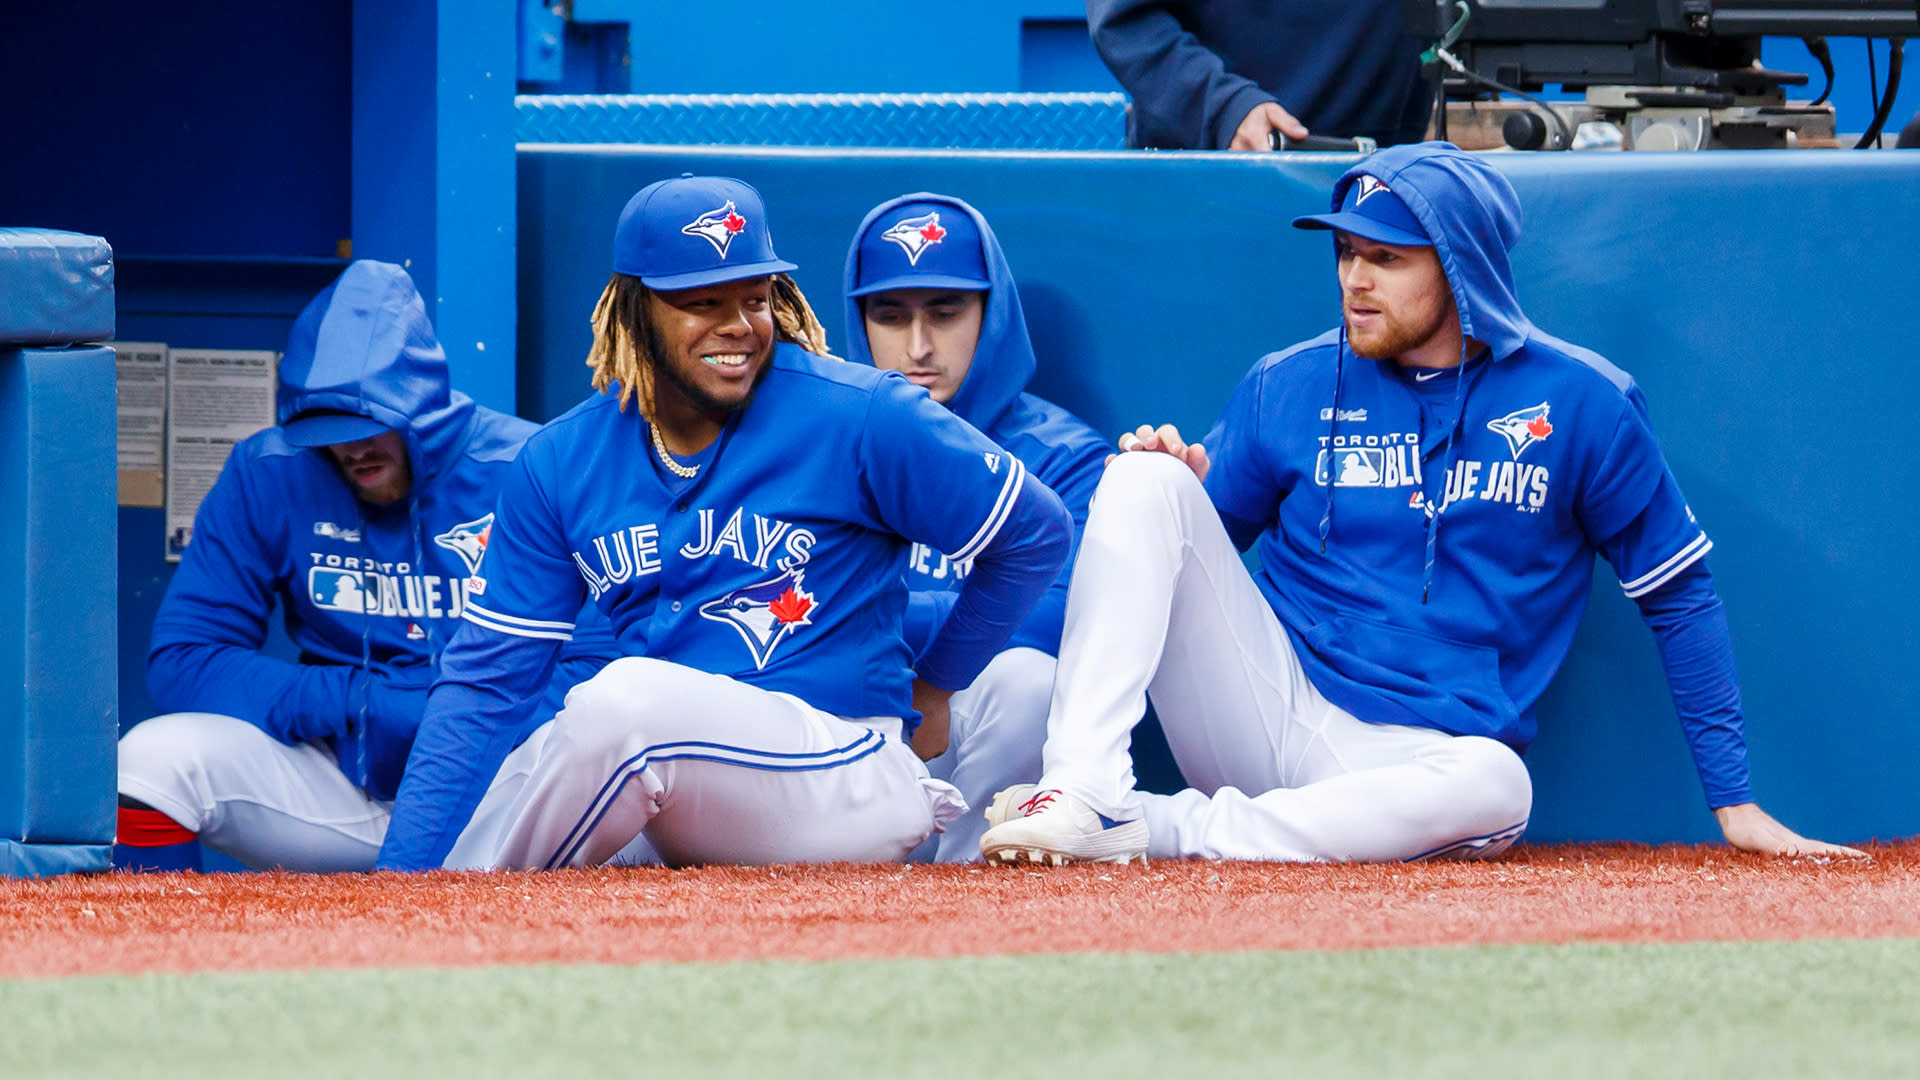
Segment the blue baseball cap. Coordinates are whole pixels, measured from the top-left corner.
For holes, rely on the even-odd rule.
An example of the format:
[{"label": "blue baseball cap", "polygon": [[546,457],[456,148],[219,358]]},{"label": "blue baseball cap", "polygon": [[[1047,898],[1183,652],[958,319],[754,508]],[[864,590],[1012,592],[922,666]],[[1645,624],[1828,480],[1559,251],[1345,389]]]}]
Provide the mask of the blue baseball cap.
[{"label": "blue baseball cap", "polygon": [[292,446],[314,448],[355,442],[374,437],[389,430],[388,426],[363,415],[343,411],[322,409],[303,412],[280,425],[283,439]]},{"label": "blue baseball cap", "polygon": [[955,204],[933,201],[917,201],[900,204],[875,221],[861,237],[855,286],[848,295],[858,297],[892,290],[913,288],[982,291],[992,288],[983,255],[980,232],[971,215]]},{"label": "blue baseball cap", "polygon": [[690,174],[649,184],[630,199],[620,215],[614,241],[613,271],[639,278],[646,287],[662,290],[688,289],[795,270],[796,265],[780,260],[773,250],[762,197],[749,183],[727,177],[697,177]]},{"label": "blue baseball cap", "polygon": [[1294,227],[1302,229],[1337,229],[1380,243],[1403,246],[1431,246],[1433,242],[1412,212],[1383,182],[1372,176],[1363,174],[1348,188],[1340,210],[1334,213],[1298,217],[1293,220]]}]

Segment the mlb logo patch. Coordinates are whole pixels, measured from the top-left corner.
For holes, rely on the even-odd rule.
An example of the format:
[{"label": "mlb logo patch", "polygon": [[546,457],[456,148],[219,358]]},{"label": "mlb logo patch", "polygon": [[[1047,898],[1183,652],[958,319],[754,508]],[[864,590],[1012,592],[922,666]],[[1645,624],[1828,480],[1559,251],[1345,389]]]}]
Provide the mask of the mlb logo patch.
[{"label": "mlb logo patch", "polygon": [[1316,483],[1324,487],[1329,483],[1330,467],[1334,470],[1332,484],[1336,487],[1377,487],[1385,485],[1385,451],[1379,448],[1365,447],[1342,447],[1332,451],[1320,450],[1316,466]]},{"label": "mlb logo patch", "polygon": [[734,202],[729,200],[725,205],[701,215],[682,228],[681,232],[686,235],[699,237],[708,241],[724,261],[732,240],[746,229],[747,220],[737,213]]},{"label": "mlb logo patch", "polygon": [[309,596],[315,607],[326,610],[364,614],[368,612],[371,606],[377,607],[378,600],[367,595],[359,572],[315,567],[309,572]]},{"label": "mlb logo patch", "polygon": [[911,266],[917,266],[918,259],[930,248],[941,243],[948,231],[939,223],[938,211],[915,217],[903,219],[881,234],[881,238],[897,245],[905,252]]}]

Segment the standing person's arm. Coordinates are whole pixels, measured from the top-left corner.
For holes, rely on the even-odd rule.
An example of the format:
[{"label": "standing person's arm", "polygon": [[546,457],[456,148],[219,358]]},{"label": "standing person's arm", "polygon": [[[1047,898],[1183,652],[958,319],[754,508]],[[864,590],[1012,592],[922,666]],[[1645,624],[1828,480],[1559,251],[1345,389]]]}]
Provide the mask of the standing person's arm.
[{"label": "standing person's arm", "polygon": [[1307,129],[1253,81],[1227,71],[1222,60],[1181,25],[1171,6],[1161,0],[1087,0],[1090,35],[1104,62],[1133,98],[1132,107],[1147,118],[1141,129],[1172,133],[1184,149],[1267,150],[1267,132],[1277,130],[1295,139],[1307,136]]}]

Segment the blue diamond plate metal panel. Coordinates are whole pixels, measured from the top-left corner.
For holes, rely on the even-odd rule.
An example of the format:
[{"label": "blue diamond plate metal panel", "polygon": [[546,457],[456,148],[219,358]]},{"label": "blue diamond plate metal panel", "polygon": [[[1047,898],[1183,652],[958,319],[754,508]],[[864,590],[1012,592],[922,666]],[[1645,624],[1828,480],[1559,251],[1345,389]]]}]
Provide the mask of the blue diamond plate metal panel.
[{"label": "blue diamond plate metal panel", "polygon": [[1124,150],[1127,99],[1120,93],[1006,94],[565,95],[525,95],[517,98],[516,140],[523,143],[600,143],[674,145],[730,145],[1029,150]]}]

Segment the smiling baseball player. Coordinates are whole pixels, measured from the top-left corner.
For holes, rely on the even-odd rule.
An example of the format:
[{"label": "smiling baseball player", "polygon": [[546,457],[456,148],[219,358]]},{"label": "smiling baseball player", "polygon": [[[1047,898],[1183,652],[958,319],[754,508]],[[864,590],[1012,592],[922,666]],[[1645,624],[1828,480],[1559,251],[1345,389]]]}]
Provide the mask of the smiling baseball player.
[{"label": "smiling baseball player", "polygon": [[[1171,426],[1129,434],[1098,488],[1074,573],[1041,781],[997,796],[982,850],[994,861],[1126,860],[1139,855],[1295,860],[1385,860],[1499,853],[1521,835],[1531,809],[1531,782],[1518,754],[1535,736],[1534,705],[1564,658],[1590,594],[1594,555],[1606,558],[1652,629],[1708,801],[1731,845],[1754,852],[1857,854],[1795,835],[1754,804],[1728,626],[1703,558],[1711,547],[1661,456],[1633,379],[1600,357],[1535,329],[1518,306],[1508,256],[1521,224],[1516,194],[1498,170],[1446,143],[1383,150],[1348,172],[1333,190],[1334,212],[1296,220],[1300,228],[1333,229],[1345,320],[1342,328],[1260,360],[1241,383],[1204,445],[1188,446]],[[1169,797],[1135,793],[1126,746],[1149,693],[1190,789]],[[1236,551],[1252,545],[1260,567],[1250,576]]]},{"label": "smiling baseball player", "polygon": [[[921,759],[945,750],[948,696],[974,680],[1057,575],[1068,548],[1071,521],[1057,498],[1015,458],[899,376],[825,357],[817,322],[773,250],[759,193],[737,179],[688,177],[651,184],[630,200],[615,230],[613,276],[595,314],[594,396],[533,435],[503,489],[488,548],[427,709],[379,865],[402,869],[450,866],[550,867],[598,865],[620,853],[674,864],[900,860],[965,806],[951,786],[929,777]],[[493,784],[501,734],[519,723],[529,691],[542,683],[584,597],[609,616],[626,655],[574,690],[556,720],[507,759]],[[972,561],[973,571],[937,635],[914,662],[901,633],[908,592],[900,569],[913,542]]]},{"label": "smiling baseball player", "polygon": [[[967,203],[952,197],[923,193],[892,199],[867,214],[849,249],[845,275],[849,360],[899,372],[1002,446],[1063,499],[1079,530],[1103,468],[1108,443],[1090,427],[1058,406],[1024,391],[1037,365],[1012,271],[986,219]],[[995,792],[1038,773],[1069,577],[1064,569],[1040,603],[977,679],[952,699],[950,748],[927,764],[932,775],[954,784],[971,804],[983,807]],[[908,639],[917,648],[931,638],[956,598],[969,566],[917,544],[906,561],[909,582]],[[977,860],[984,820],[969,814],[940,833],[936,848],[915,854],[940,861]]]}]

